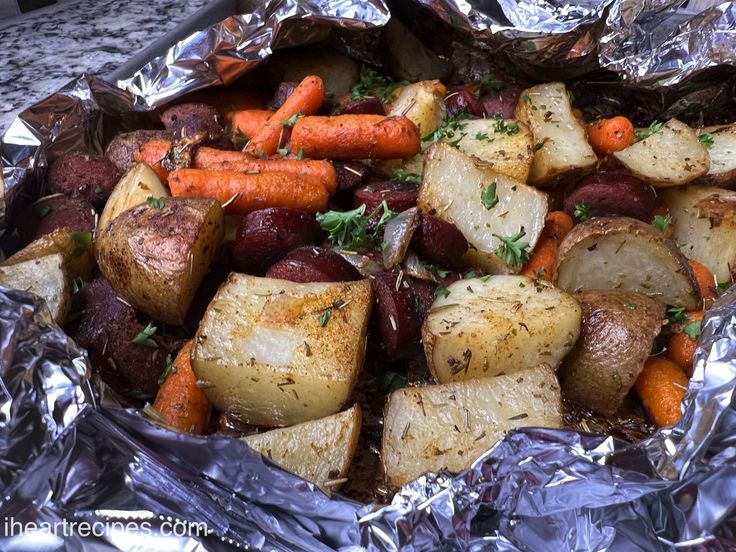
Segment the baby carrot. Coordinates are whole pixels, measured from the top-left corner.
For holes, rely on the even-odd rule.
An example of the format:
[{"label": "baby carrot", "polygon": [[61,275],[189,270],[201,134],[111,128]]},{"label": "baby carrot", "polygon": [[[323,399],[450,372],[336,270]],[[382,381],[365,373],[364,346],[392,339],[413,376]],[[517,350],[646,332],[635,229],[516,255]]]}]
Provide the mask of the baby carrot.
[{"label": "baby carrot", "polygon": [[231,127],[231,135],[234,141],[245,141],[256,135],[265,125],[268,120],[275,112],[271,110],[259,110],[248,110],[234,111],[229,114],[229,118]]},{"label": "baby carrot", "polygon": [[319,178],[331,196],[337,189],[337,179],[335,170],[332,164],[323,160],[303,160],[282,158],[266,159],[256,158],[243,152],[222,150],[206,147],[201,147],[196,152],[193,159],[192,167],[202,169],[229,170],[244,172],[285,172],[298,174],[311,175]]},{"label": "baby carrot", "polygon": [[680,404],[685,395],[688,384],[688,378],[680,367],[670,360],[657,356],[651,356],[646,362],[634,385],[634,389],[641,400],[645,410],[654,424],[658,427],[676,424],[681,418]]},{"label": "baby carrot", "polygon": [[563,211],[551,211],[545,219],[545,225],[538,240],[531,258],[523,268],[519,274],[534,278],[552,281],[554,267],[560,243],[573,227],[574,223],[571,217]]},{"label": "baby carrot", "polygon": [[223,204],[226,215],[243,215],[255,210],[271,207],[286,207],[299,209],[313,213],[325,210],[329,196],[325,188],[316,176],[281,172],[267,172],[251,174],[224,170],[178,169],[170,173],[168,182],[173,196],[205,197],[214,199]]},{"label": "baby carrot", "polygon": [[703,300],[703,307],[705,311],[711,306],[717,297],[717,284],[714,274],[704,265],[694,260],[690,259],[688,261],[692,269],[699,287]]},{"label": "baby carrot", "polygon": [[419,132],[415,124],[405,116],[385,117],[380,115],[356,114],[333,116],[321,116],[303,117],[295,123],[291,136],[291,151],[295,153],[301,151],[309,158],[325,158],[345,160],[352,159],[394,159],[411,157],[420,151],[420,139]]},{"label": "baby carrot", "polygon": [[197,385],[197,379],[190,365],[190,357],[192,345],[192,341],[188,341],[177,355],[173,363],[173,370],[169,373],[159,389],[153,407],[163,417],[167,424],[181,431],[198,434],[202,434],[209,418],[209,403],[205,394]]},{"label": "baby carrot", "polygon": [[162,161],[167,157],[171,150],[172,145],[171,141],[165,140],[152,140],[143,144],[138,151],[134,153],[134,158],[137,163],[143,162],[149,165],[156,173],[161,180],[165,181],[168,175],[168,170],[162,165]]},{"label": "baby carrot", "polygon": [[244,151],[257,156],[266,156],[275,154],[280,144],[282,137],[285,137],[289,127],[284,125],[293,118],[299,116],[313,115],[322,105],[324,98],[324,91],[322,79],[317,76],[306,76],[289,96],[280,108],[268,119],[263,127],[252,136]]},{"label": "baby carrot", "polygon": [[679,331],[669,336],[666,357],[679,365],[688,375],[692,373],[693,359],[697,343],[697,337],[700,333],[700,326],[704,315],[704,311],[687,311],[687,316],[688,320],[684,323],[683,328]]},{"label": "baby carrot", "polygon": [[626,117],[620,116],[607,119],[601,119],[590,124],[586,127],[589,143],[597,154],[603,155],[624,149],[634,142],[635,138],[635,133],[633,125]]}]

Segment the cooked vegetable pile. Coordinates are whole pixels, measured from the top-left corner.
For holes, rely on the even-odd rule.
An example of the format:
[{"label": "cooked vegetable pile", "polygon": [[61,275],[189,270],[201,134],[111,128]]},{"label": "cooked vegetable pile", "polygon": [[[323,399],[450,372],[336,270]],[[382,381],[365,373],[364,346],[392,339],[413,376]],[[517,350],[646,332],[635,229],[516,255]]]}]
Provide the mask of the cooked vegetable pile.
[{"label": "cooked vegetable pile", "polygon": [[30,204],[18,217],[16,240],[26,245],[0,263],[0,284],[34,292],[47,300],[51,316],[86,350],[103,380],[122,397],[180,432],[237,434],[270,459],[332,491],[352,477],[351,462],[367,441],[360,428],[366,411],[383,410],[381,453],[383,478],[391,489],[432,470],[461,471],[510,429],[522,426],[560,427],[571,403],[603,417],[642,410],[656,427],[677,423],[704,312],[733,279],[736,253],[736,124],[693,129],[674,118],[637,129],[624,115],[586,123],[563,82],[528,86],[499,75],[481,75],[472,83],[449,85],[417,75],[414,82],[392,79],[338,54],[324,54],[316,60],[296,54],[268,73],[279,76],[270,93],[213,90],[160,111],[158,127],[116,135],[103,156],[77,152],[54,158],[45,177],[49,195]]}]

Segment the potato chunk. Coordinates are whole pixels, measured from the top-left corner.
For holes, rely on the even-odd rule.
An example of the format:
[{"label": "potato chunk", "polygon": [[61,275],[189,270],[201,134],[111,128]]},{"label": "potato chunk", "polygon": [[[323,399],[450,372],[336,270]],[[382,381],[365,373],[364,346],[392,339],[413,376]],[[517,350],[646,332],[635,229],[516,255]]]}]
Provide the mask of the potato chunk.
[{"label": "potato chunk", "polygon": [[613,157],[629,172],[655,187],[679,186],[699,178],[708,173],[710,166],[710,160],[707,149],[698,139],[696,132],[687,125],[675,119],[670,119],[658,131],[620,151],[613,153]]},{"label": "potato chunk", "polygon": [[86,242],[86,233],[72,232],[66,228],[59,228],[35,240],[24,248],[2,262],[0,266],[8,266],[37,259],[58,253],[63,254],[68,275],[70,282],[79,277],[85,280],[90,280],[95,264],[95,259],[91,249]]},{"label": "potato chunk", "polygon": [[521,94],[516,110],[516,118],[526,123],[530,128],[534,138],[534,159],[529,177],[529,184],[540,187],[550,187],[563,182],[570,182],[595,169],[598,160],[586,138],[584,127],[573,113],[564,83],[554,82],[538,85],[526,90]]},{"label": "potato chunk", "polygon": [[438,92],[435,81],[421,81],[404,87],[396,101],[391,106],[387,116],[405,116],[417,125],[421,138],[435,131],[446,115],[446,110],[442,95]]},{"label": "potato chunk", "polygon": [[71,281],[69,277],[65,259],[61,252],[52,254],[0,267],[0,286],[31,292],[45,299],[53,318],[59,325],[63,324],[71,303]]},{"label": "potato chunk", "polygon": [[729,282],[736,273],[736,191],[706,186],[689,186],[682,188],[674,188],[660,191],[660,196],[668,207],[673,219],[673,240],[682,245],[681,250],[686,256],[707,266],[715,275],[719,282]]},{"label": "potato chunk", "polygon": [[287,426],[336,413],[347,401],[363,364],[367,328],[372,302],[371,286],[367,280],[352,282],[299,284],[283,280],[232,273],[211,302],[199,327],[192,356],[192,366],[199,380],[206,381],[208,398],[219,410],[251,424],[266,426]]},{"label": "potato chunk", "polygon": [[[521,267],[507,265],[504,259],[494,252],[502,242],[497,236],[508,236],[518,233],[522,227],[526,233],[523,239],[533,249],[543,227],[548,205],[546,194],[486,167],[476,164],[473,159],[447,144],[439,142],[433,145],[426,153],[424,171],[417,204],[421,210],[432,213],[456,226],[472,246],[464,258],[466,264],[479,267],[494,273],[506,273],[517,272]],[[497,203],[489,208],[490,202],[484,203],[482,193],[495,182]],[[488,193],[486,200],[492,195]]]},{"label": "potato chunk", "polygon": [[598,289],[620,289],[641,293],[668,305],[683,307],[689,310],[698,308],[701,298],[692,270],[686,259],[672,240],[667,238],[652,226],[636,219],[624,217],[599,217],[576,225],[560,244],[555,267],[556,283],[561,289],[571,292]]},{"label": "potato chunk", "polygon": [[577,301],[567,294],[549,285],[544,285],[524,276],[495,276],[486,281],[476,278],[459,280],[448,287],[449,295],[436,298],[423,325],[422,334],[428,367],[440,383],[493,376],[503,373],[509,374],[545,363],[555,369],[577,340],[580,330],[581,311]]},{"label": "potato chunk", "polygon": [[582,306],[583,318],[581,337],[573,350],[568,356],[559,370],[560,382],[565,396],[590,409],[606,414],[614,413],[621,405],[625,397],[635,382],[651,352],[654,340],[660,331],[664,314],[664,306],[638,293],[615,290],[587,291],[575,294]]},{"label": "potato chunk", "polygon": [[484,452],[508,431],[515,428],[529,426],[562,427],[562,410],[560,390],[554,370],[545,364],[510,375],[421,387],[408,387],[393,392],[389,397],[385,410],[382,449],[383,466],[389,483],[394,486],[400,486],[427,472],[443,470],[458,472],[467,468]]},{"label": "potato chunk", "polygon": [[529,127],[522,122],[514,120],[475,119],[462,122],[465,126],[462,132],[464,134],[458,143],[458,147],[463,153],[475,157],[497,172],[523,183],[527,181],[534,157],[533,138]]},{"label": "potato chunk", "polygon": [[696,131],[699,137],[712,140],[712,145],[708,151],[710,159],[710,167],[707,174],[697,181],[699,183],[728,188],[732,188],[736,182],[736,123],[725,125],[719,125],[704,127]]},{"label": "potato chunk", "polygon": [[213,200],[197,198],[167,198],[161,208],[143,204],[128,210],[117,216],[97,235],[96,246],[97,258],[100,269],[118,293],[132,305],[157,320],[176,325],[181,325],[199,285],[202,281],[222,240],[224,231],[224,216],[220,204]]},{"label": "potato chunk", "polygon": [[124,211],[143,203],[150,197],[155,199],[169,197],[169,193],[156,174],[148,165],[141,163],[135,166],[124,174],[116,185],[106,203],[98,223],[98,231],[103,230],[113,219]]},{"label": "potato chunk", "polygon": [[337,490],[347,474],[357,447],[361,425],[361,408],[356,403],[353,407],[343,412],[292,426],[249,436],[242,438],[248,445],[286,469],[310,481],[327,490]]}]

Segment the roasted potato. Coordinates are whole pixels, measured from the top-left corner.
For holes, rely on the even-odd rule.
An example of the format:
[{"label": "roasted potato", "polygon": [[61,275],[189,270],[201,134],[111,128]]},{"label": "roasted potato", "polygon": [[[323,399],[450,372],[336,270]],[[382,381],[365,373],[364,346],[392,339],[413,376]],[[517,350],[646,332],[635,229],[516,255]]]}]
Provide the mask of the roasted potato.
[{"label": "roasted potato", "polygon": [[249,446],[288,470],[316,484],[326,490],[337,490],[344,481],[356,450],[360,433],[362,416],[360,406],[356,404],[348,410],[318,419],[283,428],[274,429],[263,433],[247,436],[242,438]]},{"label": "roasted potato", "polygon": [[405,86],[396,100],[391,106],[387,116],[406,116],[418,127],[420,135],[423,137],[435,131],[446,116],[446,111],[443,97],[437,89],[437,81],[422,81]]},{"label": "roasted potato", "polygon": [[251,424],[266,426],[287,426],[336,413],[347,402],[363,363],[367,327],[372,303],[370,283],[365,280],[346,283],[314,283],[304,284],[232,273],[210,304],[197,332],[192,358],[192,365],[197,378],[205,382],[208,399],[221,411]]},{"label": "roasted potato", "polygon": [[[508,236],[518,233],[522,227],[526,235],[522,238],[533,248],[541,232],[547,212],[547,198],[544,193],[484,166],[476,164],[473,159],[446,143],[436,143],[426,152],[424,171],[417,204],[422,211],[432,214],[455,225],[462,233],[470,244],[470,248],[464,257],[466,264],[484,269],[493,273],[508,273],[518,271],[522,266],[509,266],[502,257],[494,252],[502,244],[498,236]],[[493,183],[498,202],[490,208],[486,207],[491,194],[484,203],[482,196]]]},{"label": "roasted potato", "polygon": [[59,326],[63,324],[71,303],[71,280],[69,276],[65,256],[61,253],[54,253],[13,264],[0,266],[0,286],[31,292],[46,300],[52,317]]},{"label": "roasted potato", "polygon": [[412,82],[428,79],[442,79],[451,75],[454,68],[451,62],[443,59],[427,47],[396,18],[392,17],[384,28],[381,37],[381,53],[383,64],[391,75],[401,80]]},{"label": "roasted potato", "polygon": [[681,188],[674,188],[660,191],[660,196],[669,209],[672,217],[673,240],[682,245],[680,249],[684,255],[705,265],[713,272],[719,282],[731,281],[732,275],[736,275],[736,191],[706,186],[690,186]]},{"label": "roasted potato", "polygon": [[713,142],[708,151],[710,162],[710,167],[707,174],[696,182],[726,188],[733,189],[736,184],[736,132],[736,123],[703,127],[696,131],[699,137]]},{"label": "roasted potato", "polygon": [[176,325],[181,325],[192,300],[213,259],[224,233],[224,216],[220,204],[214,200],[195,198],[167,198],[161,208],[145,204],[123,212],[98,233],[96,244],[97,260],[101,271],[120,295],[132,305],[157,320]]},{"label": "roasted potato", "polygon": [[701,300],[699,289],[691,268],[686,259],[673,241],[663,235],[652,226],[636,219],[624,217],[607,218],[602,216],[576,225],[560,244],[555,265],[556,285],[566,291],[619,289],[641,293],[663,303],[692,310],[697,308]]},{"label": "roasted potato", "polygon": [[528,125],[533,135],[535,152],[528,183],[540,187],[550,187],[562,182],[571,180],[593,171],[597,164],[597,157],[586,139],[585,130],[572,111],[567,91],[563,83],[547,83],[527,89],[520,96],[516,110],[516,118]]},{"label": "roasted potato", "polygon": [[525,276],[495,276],[485,281],[478,278],[458,280],[447,287],[447,296],[436,298],[422,327],[422,337],[429,369],[440,383],[493,376],[503,373],[510,374],[545,363],[553,368],[557,367],[576,341],[580,331],[581,311],[576,299],[548,284],[544,285]]},{"label": "roasted potato", "polygon": [[477,158],[494,170],[525,184],[528,178],[534,157],[533,138],[528,126],[524,123],[513,120],[476,119],[462,122],[465,126],[462,137],[458,143],[458,148],[464,153]]},{"label": "roasted potato", "polygon": [[697,179],[707,174],[710,167],[710,160],[707,149],[699,140],[696,132],[687,125],[675,119],[669,119],[658,131],[620,151],[615,152],[611,155],[622,167],[635,176],[657,188],[682,185]]},{"label": "roasted potato", "polygon": [[108,146],[105,152],[105,156],[109,159],[122,171],[127,171],[133,168],[136,164],[134,156],[140,149],[143,144],[152,140],[172,140],[174,137],[174,133],[166,130],[136,130],[136,131],[120,134],[114,137]]},{"label": "roasted potato", "polygon": [[559,370],[559,378],[564,395],[585,407],[604,414],[614,413],[618,409],[637,378],[651,352],[654,340],[660,331],[664,314],[664,305],[637,293],[619,290],[585,291],[575,295],[581,304],[583,316],[581,336],[574,348],[564,361]]},{"label": "roasted potato", "polygon": [[464,470],[509,430],[524,426],[562,427],[562,410],[560,390],[554,370],[543,364],[537,367],[508,375],[422,387],[408,387],[395,391],[390,395],[385,409],[382,445],[382,460],[387,479],[392,486],[398,487],[427,472],[446,470],[457,472]]},{"label": "roasted potato", "polygon": [[344,55],[321,49],[292,49],[277,52],[272,55],[266,68],[275,84],[281,81],[299,82],[308,75],[317,75],[322,79],[326,96],[337,99],[349,92],[359,79],[359,68],[354,60]]},{"label": "roasted potato", "polygon": [[146,202],[149,197],[154,199],[170,197],[169,193],[156,174],[148,165],[141,163],[136,165],[124,174],[114,188],[104,207],[97,226],[99,232],[105,229],[113,219],[124,211]]},{"label": "roasted potato", "polygon": [[59,253],[64,256],[68,274],[71,281],[77,278],[89,280],[95,265],[95,258],[89,246],[92,238],[91,234],[70,232],[66,227],[44,235],[31,243],[1,263],[0,266],[9,266]]}]

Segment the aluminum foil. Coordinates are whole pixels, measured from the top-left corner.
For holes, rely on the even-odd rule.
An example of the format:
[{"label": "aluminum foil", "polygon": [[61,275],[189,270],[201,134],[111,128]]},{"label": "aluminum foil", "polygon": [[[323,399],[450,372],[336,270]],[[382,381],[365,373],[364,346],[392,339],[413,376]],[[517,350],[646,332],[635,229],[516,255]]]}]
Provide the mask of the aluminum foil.
[{"label": "aluminum foil", "polygon": [[[227,550],[240,548],[266,550],[594,550],[662,550],[703,546],[714,550],[734,548],[736,522],[736,414],[732,405],[736,378],[736,289],[720,299],[706,320],[681,424],[633,445],[610,436],[529,427],[511,433],[461,474],[427,474],[402,488],[389,506],[363,505],[322,491],[266,461],[237,440],[222,436],[197,437],[175,433],[118,404],[105,386],[94,378],[83,353],[51,321],[47,308],[29,293],[0,289],[0,425],[2,512],[1,550]],[[594,99],[583,108],[631,112],[640,118],[678,115],[692,122],[720,114],[736,121],[733,105],[734,10],[732,2],[601,0],[562,2],[555,0],[398,0],[389,3],[392,12],[443,56],[456,61],[458,75],[474,74],[486,66],[508,68],[530,79],[568,78],[580,97]],[[3,170],[0,226],[8,228],[19,199],[41,194],[43,170],[50,155],[75,149],[99,151],[110,132],[134,121],[135,112],[150,110],[193,90],[232,82],[266,60],[274,49],[325,41],[364,61],[380,61],[378,34],[391,15],[382,0],[272,0],[241,2],[244,11],[183,40],[116,87],[88,74],[74,80],[61,91],[20,114],[0,142]],[[56,525],[56,530],[14,536],[6,521]],[[187,528],[185,536],[171,535],[173,525]],[[92,525],[93,537],[79,530],[83,521]]]}]

